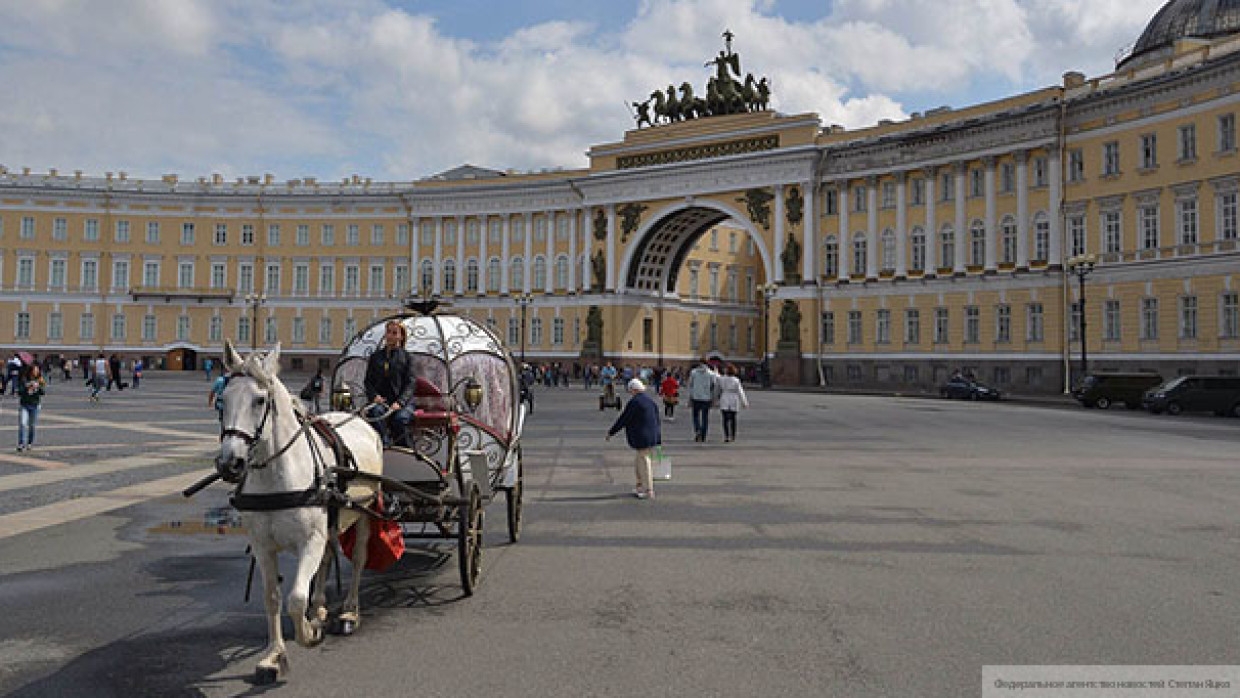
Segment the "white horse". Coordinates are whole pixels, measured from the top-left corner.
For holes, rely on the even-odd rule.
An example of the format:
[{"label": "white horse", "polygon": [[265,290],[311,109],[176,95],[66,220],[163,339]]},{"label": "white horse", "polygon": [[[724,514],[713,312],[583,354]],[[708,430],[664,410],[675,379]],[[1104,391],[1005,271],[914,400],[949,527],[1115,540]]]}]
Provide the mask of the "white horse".
[{"label": "white horse", "polygon": [[[256,668],[255,681],[261,684],[270,683],[289,670],[280,619],[281,593],[277,553],[285,550],[296,558],[296,569],[289,588],[288,607],[298,644],[309,647],[321,642],[328,615],[326,605],[326,578],[336,531],[329,530],[329,504],[324,501],[328,470],[340,464],[323,436],[307,426],[309,418],[299,413],[300,406],[278,377],[280,345],[265,354],[256,353],[242,359],[229,341],[224,349],[224,368],[231,376],[223,395],[223,428],[216,468],[227,480],[241,482],[233,501],[240,511],[262,576],[269,640]],[[379,475],[382,470],[382,443],[376,431],[363,420],[347,413],[334,412],[321,415],[335,430],[361,471]],[[339,519],[339,531],[357,524],[352,580],[339,617],[341,632],[349,635],[360,623],[358,600],[361,571],[365,567],[370,518],[342,508]],[[349,486],[349,498],[369,505],[376,486],[363,483]],[[313,576],[313,599],[309,598]]]}]

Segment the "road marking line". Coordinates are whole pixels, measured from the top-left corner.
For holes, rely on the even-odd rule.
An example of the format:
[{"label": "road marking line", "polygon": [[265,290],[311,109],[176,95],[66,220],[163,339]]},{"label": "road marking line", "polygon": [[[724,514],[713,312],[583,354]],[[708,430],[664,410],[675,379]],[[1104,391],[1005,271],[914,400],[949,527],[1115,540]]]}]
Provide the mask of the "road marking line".
[{"label": "road marking line", "polygon": [[206,475],[210,471],[200,470],[149,482],[141,483],[106,492],[96,496],[77,498],[0,516],[0,539],[6,538],[102,514],[149,500],[179,492]]},{"label": "road marking line", "polygon": [[59,461],[43,459],[30,456],[14,455],[6,453],[0,453],[0,462],[11,463],[48,470],[67,468],[68,464]]},{"label": "road marking line", "polygon": [[9,491],[52,484],[63,481],[81,479],[133,469],[172,463],[197,457],[202,458],[209,458],[211,453],[198,446],[187,445],[158,455],[142,455],[113,458],[67,468],[20,473],[0,477],[0,492]]}]

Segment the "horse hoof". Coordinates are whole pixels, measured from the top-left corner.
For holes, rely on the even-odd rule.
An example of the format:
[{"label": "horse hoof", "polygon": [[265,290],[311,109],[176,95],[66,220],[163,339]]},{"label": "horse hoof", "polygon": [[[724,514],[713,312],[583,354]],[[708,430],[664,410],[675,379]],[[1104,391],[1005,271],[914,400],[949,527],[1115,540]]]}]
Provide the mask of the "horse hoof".
[{"label": "horse hoof", "polygon": [[355,620],[341,619],[337,619],[333,625],[333,634],[343,636],[351,636],[356,632],[357,624]]},{"label": "horse hoof", "polygon": [[255,672],[254,683],[261,686],[270,685],[276,682],[279,676],[279,671],[277,667],[257,667]]},{"label": "horse hoof", "polygon": [[325,633],[321,627],[316,626],[312,629],[304,646],[309,648],[318,646],[325,640]]}]

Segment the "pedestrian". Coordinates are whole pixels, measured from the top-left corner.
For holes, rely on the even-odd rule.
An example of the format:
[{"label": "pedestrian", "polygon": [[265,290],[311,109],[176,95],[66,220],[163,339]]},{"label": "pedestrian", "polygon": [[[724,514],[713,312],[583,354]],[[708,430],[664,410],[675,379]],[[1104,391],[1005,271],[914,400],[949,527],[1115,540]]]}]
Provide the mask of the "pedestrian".
[{"label": "pedestrian", "polygon": [[141,358],[138,358],[133,361],[132,367],[133,383],[133,387],[135,390],[139,387],[144,366]]},{"label": "pedestrian", "polygon": [[91,362],[91,377],[89,380],[92,387],[92,392],[90,398],[94,403],[99,401],[99,394],[106,384],[108,379],[109,365],[107,360],[102,353],[99,353],[95,359]]},{"label": "pedestrian", "polygon": [[305,401],[310,404],[312,410],[312,414],[318,414],[322,411],[320,399],[322,394],[324,383],[324,378],[322,374],[322,368],[317,368],[315,374],[303,389],[300,396]]},{"label": "pedestrian", "polygon": [[121,362],[119,356],[114,353],[108,358],[108,377],[107,390],[110,391],[113,384],[117,386],[118,391],[123,390],[125,386],[121,379]]},{"label": "pedestrian", "polygon": [[40,409],[41,399],[45,392],[46,382],[37,364],[32,364],[23,371],[20,377],[19,385],[16,393],[19,399],[19,427],[17,451],[29,451],[34,445],[37,419]]},{"label": "pedestrian", "polygon": [[693,412],[693,423],[695,435],[695,442],[705,442],[707,437],[710,409],[717,396],[718,376],[704,357],[696,368],[690,372],[688,379],[688,385]]},{"label": "pedestrian", "polygon": [[668,371],[660,384],[659,393],[662,397],[664,408],[664,415],[669,422],[674,421],[674,414],[675,408],[678,403],[680,385],[676,378]]},{"label": "pedestrian", "polygon": [[224,405],[222,395],[228,383],[228,377],[222,373],[212,384],[207,397],[207,403],[209,407],[213,407],[217,412],[217,417],[222,427],[222,420]]},{"label": "pedestrian", "polygon": [[0,387],[0,394],[4,394],[6,390],[15,395],[18,395],[18,386],[19,378],[23,365],[21,358],[16,353],[6,362],[6,371],[3,384]]},{"label": "pedestrian", "polygon": [[63,381],[68,382],[71,378],[71,371],[72,367],[70,359],[62,356],[61,363],[61,368],[63,375]]},{"label": "pedestrian", "polygon": [[651,457],[654,447],[661,445],[661,430],[658,409],[654,402],[645,392],[645,385],[638,379],[634,378],[626,384],[631,397],[624,409],[608,431],[606,439],[608,440],[621,429],[625,430],[627,443],[635,452],[634,464],[637,483],[633,492],[638,499],[654,498],[655,494],[651,470]]},{"label": "pedestrian", "polygon": [[213,362],[211,358],[206,358],[203,363],[203,367],[207,381],[210,381],[213,367]]},{"label": "pedestrian", "polygon": [[736,419],[738,410],[742,407],[747,409],[749,405],[746,394],[739,378],[737,367],[730,362],[725,369],[725,374],[718,379],[719,387],[719,397],[718,402],[721,412],[725,443],[734,442],[736,437]]},{"label": "pedestrian", "polygon": [[[409,426],[413,420],[416,383],[415,369],[412,358],[405,348],[407,341],[407,330],[399,320],[390,320],[386,323],[383,344],[369,356],[364,383],[368,406],[364,412],[380,435],[385,446],[394,445],[409,446]],[[390,432],[389,422],[396,428],[397,433],[394,438]]]}]

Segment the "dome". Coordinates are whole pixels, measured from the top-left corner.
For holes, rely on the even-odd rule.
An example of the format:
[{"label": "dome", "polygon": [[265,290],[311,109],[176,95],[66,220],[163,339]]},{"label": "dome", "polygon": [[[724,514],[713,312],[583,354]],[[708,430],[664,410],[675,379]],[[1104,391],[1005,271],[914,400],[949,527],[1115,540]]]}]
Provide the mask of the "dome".
[{"label": "dome", "polygon": [[1188,38],[1209,38],[1240,31],[1240,0],[1171,0],[1162,7],[1145,28],[1129,55],[1120,61],[1120,65],[1141,57],[1172,48],[1177,40]]}]

